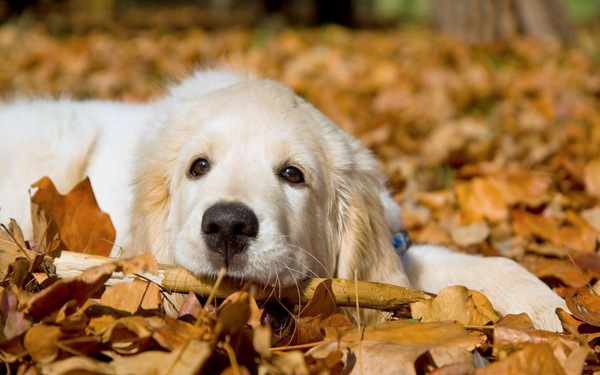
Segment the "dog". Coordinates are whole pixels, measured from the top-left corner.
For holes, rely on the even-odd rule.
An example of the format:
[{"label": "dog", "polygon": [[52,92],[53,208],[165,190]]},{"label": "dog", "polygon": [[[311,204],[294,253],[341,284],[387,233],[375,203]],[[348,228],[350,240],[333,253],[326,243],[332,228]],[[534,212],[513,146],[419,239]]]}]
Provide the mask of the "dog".
[{"label": "dog", "polygon": [[223,266],[231,278],[255,281],[265,285],[288,286],[310,277],[333,277],[374,281],[411,287],[434,293],[445,287],[458,284],[483,292],[501,314],[527,312],[537,328],[555,331],[563,330],[554,309],[566,307],[564,301],[533,275],[509,259],[465,255],[434,245],[413,245],[401,256],[395,252],[391,237],[403,229],[398,204],[392,199],[373,153],[286,86],[273,80],[252,78],[227,70],[201,70],[172,88],[164,99],[145,104],[60,100],[17,100],[0,106],[0,165],[4,166],[0,187],[0,223],[14,217],[30,234],[28,212],[30,184],[47,174],[63,193],[89,175],[101,208],[110,214],[118,233],[114,251],[124,246],[127,255],[149,250],[160,263],[181,265],[196,275],[215,276]]}]

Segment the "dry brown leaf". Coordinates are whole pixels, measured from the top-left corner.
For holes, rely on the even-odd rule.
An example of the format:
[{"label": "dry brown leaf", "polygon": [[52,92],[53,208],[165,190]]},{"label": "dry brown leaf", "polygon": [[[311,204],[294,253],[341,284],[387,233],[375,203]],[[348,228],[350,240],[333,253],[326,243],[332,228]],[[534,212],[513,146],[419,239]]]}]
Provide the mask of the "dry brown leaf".
[{"label": "dry brown leaf", "polygon": [[0,292],[0,343],[6,342],[20,335],[29,329],[32,323],[24,314],[17,309],[18,303],[17,295],[9,288]]},{"label": "dry brown leaf", "polygon": [[115,356],[112,362],[108,363],[86,357],[72,357],[67,359],[46,364],[41,368],[47,373],[57,374],[82,373],[98,375],[127,374],[152,375],[166,375],[170,374],[187,375],[194,375],[198,373],[212,353],[211,345],[205,342],[193,340],[184,346],[170,353],[162,351],[148,351],[132,356]]},{"label": "dry brown leaf", "polygon": [[106,314],[101,316],[92,318],[88,323],[86,330],[86,333],[90,335],[100,336],[109,329],[117,319],[115,316]]},{"label": "dry brown leaf", "polygon": [[299,315],[300,318],[311,317],[318,317],[321,319],[325,319],[334,313],[337,309],[336,300],[332,287],[332,279],[326,279],[318,284],[313,295],[313,296],[306,306],[302,309]]},{"label": "dry brown leaf", "polygon": [[186,344],[190,340],[203,340],[207,341],[212,338],[211,333],[212,328],[205,324],[201,325],[196,325],[180,320],[176,320],[167,316],[162,317],[156,317],[146,318],[146,322],[152,330],[152,336],[161,347],[171,351],[175,350]]},{"label": "dry brown leaf", "polygon": [[588,161],[584,168],[584,183],[586,192],[590,195],[596,198],[600,198],[600,158],[596,158]]},{"label": "dry brown leaf", "polygon": [[306,365],[310,374],[319,374],[323,373],[336,374],[343,374],[344,364],[342,359],[344,354],[340,351],[335,351],[328,354],[328,355],[322,358],[318,358],[313,356],[305,356]]},{"label": "dry brown leaf", "polygon": [[558,361],[554,356],[550,346],[544,343],[540,344],[527,343],[523,347],[523,349],[518,351],[503,359],[493,363],[483,368],[476,370],[475,375],[493,375],[500,374],[523,375],[539,374],[552,375],[567,375]]},{"label": "dry brown leaf", "polygon": [[310,350],[307,354],[322,357],[330,352],[340,350],[347,354],[343,361],[348,369],[358,373],[362,372],[366,374],[389,373],[416,374],[415,361],[430,350],[435,348],[438,360],[443,363],[452,358],[457,361],[463,361],[466,357],[464,351],[472,351],[485,341],[485,336],[481,334],[472,334],[463,327],[457,324],[448,322],[422,323],[403,321],[394,321],[366,327],[359,332],[355,326],[341,329],[338,337],[326,341]]},{"label": "dry brown leaf", "polygon": [[10,224],[6,227],[8,230],[8,234],[4,228],[0,228],[0,281],[4,280],[8,272],[7,266],[14,262],[16,258],[26,256],[21,249],[27,249],[27,247],[21,229],[15,221],[11,219]]},{"label": "dry brown leaf", "polygon": [[457,227],[451,229],[450,232],[453,242],[460,246],[466,247],[478,244],[483,242],[487,239],[490,234],[490,229],[486,222],[476,222],[465,226]]},{"label": "dry brown leaf", "polygon": [[593,207],[593,208],[581,211],[581,217],[585,220],[587,224],[591,226],[596,232],[600,232],[600,207]]},{"label": "dry brown leaf", "polygon": [[529,207],[535,208],[540,206],[545,203],[550,201],[551,196],[549,191],[553,181],[543,174],[530,171],[520,168],[512,168],[504,173],[491,176],[488,180],[500,193],[505,203],[511,206],[521,203]]},{"label": "dry brown leaf", "polygon": [[525,313],[521,313],[519,314],[505,314],[500,321],[496,323],[496,327],[506,327],[514,329],[528,330],[529,329],[533,330],[535,327],[530,317]]},{"label": "dry brown leaf", "polygon": [[463,286],[453,286],[442,289],[437,296],[430,300],[416,302],[411,304],[411,311],[413,318],[419,319],[423,322],[449,321],[456,321],[464,325],[471,325],[480,326],[496,322],[500,319],[494,310],[490,302],[479,292],[467,289]]},{"label": "dry brown leaf", "polygon": [[553,259],[527,255],[520,263],[529,271],[540,278],[554,278],[558,279],[568,286],[579,288],[587,285],[589,278],[584,272],[570,261],[571,260]]},{"label": "dry brown leaf", "polygon": [[196,294],[190,291],[187,296],[184,302],[179,310],[179,317],[188,316],[197,319],[202,309],[202,305],[196,296]]},{"label": "dry brown leaf", "polygon": [[240,291],[231,295],[221,304],[217,310],[217,323],[215,327],[215,335],[221,339],[227,335],[233,335],[240,331],[247,323],[251,315],[252,311],[251,304],[256,304],[253,297],[247,292]]},{"label": "dry brown leaf", "polygon": [[458,201],[465,223],[481,222],[482,220],[486,219],[492,222],[499,222],[508,218],[508,209],[500,191],[488,179],[480,178],[476,178],[468,183],[457,185],[455,189]]},{"label": "dry brown leaf", "polygon": [[511,211],[511,215],[513,222],[513,228],[515,233],[525,236],[535,236],[551,242],[555,244],[560,242],[558,239],[558,223],[555,218],[546,216],[532,214],[523,210],[515,209]]},{"label": "dry brown leaf", "polygon": [[537,344],[544,343],[548,345],[552,350],[555,359],[565,371],[566,373],[575,375],[581,373],[585,359],[590,350],[581,346],[580,340],[555,333],[545,331],[533,330],[526,330],[504,327],[497,327],[494,331],[494,355],[503,358],[515,351],[520,349],[527,343],[533,343]]},{"label": "dry brown leaf", "polygon": [[291,352],[277,353],[270,358],[268,362],[261,364],[259,368],[262,373],[268,374],[272,373],[279,374],[309,374],[304,354],[299,351],[289,351]]},{"label": "dry brown leaf", "polygon": [[584,287],[571,293],[565,298],[567,306],[572,314],[579,319],[587,323],[596,327],[600,327],[600,297],[592,290],[588,287]]},{"label": "dry brown leaf", "polygon": [[138,353],[144,350],[152,336],[152,330],[146,319],[140,316],[131,316],[118,319],[108,326],[101,336],[102,342],[111,345],[112,349],[118,353],[128,355]]},{"label": "dry brown leaf", "polygon": [[69,250],[74,251],[108,256],[113,246],[116,234],[109,216],[100,210],[95,199],[90,182],[87,178],[79,183],[67,195],[61,195],[49,178],[44,177],[31,186],[38,189],[32,197],[32,201],[46,218],[47,224],[53,221],[57,223],[61,238]]},{"label": "dry brown leaf", "polygon": [[100,301],[103,305],[134,314],[140,309],[149,310],[153,310],[158,309],[161,305],[161,296],[159,287],[154,283],[147,281],[138,279],[134,279],[132,283],[118,283],[114,285],[107,286],[101,297]]},{"label": "dry brown leaf", "polygon": [[71,300],[75,300],[80,307],[87,299],[99,290],[110,277],[113,272],[118,271],[128,274],[134,272],[145,273],[157,270],[158,266],[152,255],[146,254],[126,260],[124,259],[118,260],[87,269],[77,277],[70,279],[61,279],[56,282],[46,289],[32,296],[21,309],[36,320],[40,319],[51,314],[59,309],[66,303]]},{"label": "dry brown leaf", "polygon": [[54,326],[37,324],[30,328],[25,335],[24,342],[24,346],[30,356],[37,362],[44,364],[52,362],[58,357],[60,350],[58,344],[61,337],[61,330],[58,326]]}]

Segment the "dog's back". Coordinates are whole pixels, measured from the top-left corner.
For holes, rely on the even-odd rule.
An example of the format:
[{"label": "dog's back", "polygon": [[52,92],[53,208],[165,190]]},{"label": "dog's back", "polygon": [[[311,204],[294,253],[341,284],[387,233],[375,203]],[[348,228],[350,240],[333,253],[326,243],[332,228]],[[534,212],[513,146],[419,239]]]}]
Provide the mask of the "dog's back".
[{"label": "dog's back", "polygon": [[134,153],[135,140],[140,137],[147,127],[151,113],[150,106],[95,101],[79,102],[68,100],[51,101],[47,100],[20,100],[0,105],[0,163],[3,167],[0,182],[0,222],[6,223],[10,217],[16,219],[29,239],[31,232],[31,223],[29,209],[29,187],[43,176],[49,176],[61,193],[65,193],[84,177],[89,176],[92,181],[103,180],[102,184],[94,184],[96,196],[102,209],[110,213],[117,227],[129,221],[128,212],[130,196],[122,187],[130,184],[130,174],[128,170]]}]

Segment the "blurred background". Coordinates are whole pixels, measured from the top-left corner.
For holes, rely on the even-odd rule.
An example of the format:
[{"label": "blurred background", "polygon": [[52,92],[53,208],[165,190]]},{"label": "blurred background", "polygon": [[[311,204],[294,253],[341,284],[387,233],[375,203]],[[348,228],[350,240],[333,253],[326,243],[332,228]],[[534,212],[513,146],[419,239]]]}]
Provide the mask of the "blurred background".
[{"label": "blurred background", "polygon": [[358,137],[377,154],[397,200],[403,205],[405,222],[416,242],[438,243],[466,252],[508,256],[517,260],[554,286],[581,287],[600,276],[598,249],[600,223],[600,0],[254,0],[140,1],[130,0],[1,0],[0,5],[0,97],[7,100],[17,97],[65,97],[139,102],[159,99],[170,85],[199,67],[223,64],[260,76],[280,79],[316,105],[343,128]]}]

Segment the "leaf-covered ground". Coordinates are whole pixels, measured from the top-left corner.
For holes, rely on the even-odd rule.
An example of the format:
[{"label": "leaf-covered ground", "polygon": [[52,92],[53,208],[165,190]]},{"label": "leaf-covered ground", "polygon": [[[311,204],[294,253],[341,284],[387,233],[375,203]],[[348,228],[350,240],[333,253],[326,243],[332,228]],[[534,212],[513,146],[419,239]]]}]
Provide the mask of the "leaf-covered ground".
[{"label": "leaf-covered ground", "polygon": [[[358,363],[366,369],[396,373],[477,374],[510,373],[578,374],[599,371],[598,342],[600,321],[598,236],[600,231],[600,41],[591,33],[581,31],[577,45],[568,46],[524,40],[475,48],[420,28],[377,31],[350,31],[336,27],[276,31],[233,29],[209,32],[196,28],[173,31],[155,29],[94,31],[78,34],[51,35],[42,25],[0,25],[0,95],[6,99],[18,95],[46,95],[123,100],[131,103],[160,97],[167,83],[181,78],[199,66],[221,62],[287,83],[375,151],[404,211],[405,222],[415,242],[440,243],[464,252],[506,256],[515,259],[565,296],[575,318],[563,313],[566,335],[531,330],[526,318],[512,317],[492,326],[492,312],[474,306],[479,297],[461,289],[451,289],[443,297],[462,307],[469,319],[456,323],[401,320],[360,330],[342,317],[319,308],[296,316],[296,333],[278,349],[271,349],[271,333],[257,322],[251,295],[239,294],[217,311],[200,312],[188,307],[197,324],[150,314],[157,302],[146,297],[148,285],[109,292],[110,286],[100,298],[88,300],[99,292],[108,268],[74,281],[60,292],[73,298],[59,306],[47,307],[50,292],[33,294],[31,275],[18,275],[3,283],[0,319],[0,355],[7,364],[0,371],[62,373],[77,369],[91,373],[171,373],[268,371],[286,373],[341,372],[343,364]],[[50,250],[61,247],[41,229],[38,242]],[[115,298],[123,294],[143,297],[133,307]],[[443,321],[458,319],[442,308]],[[70,295],[76,284],[86,293]],[[15,239],[3,234],[4,243]]]}]

